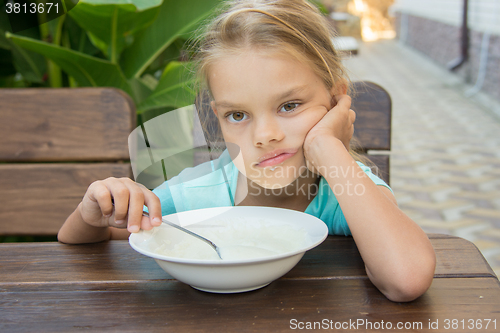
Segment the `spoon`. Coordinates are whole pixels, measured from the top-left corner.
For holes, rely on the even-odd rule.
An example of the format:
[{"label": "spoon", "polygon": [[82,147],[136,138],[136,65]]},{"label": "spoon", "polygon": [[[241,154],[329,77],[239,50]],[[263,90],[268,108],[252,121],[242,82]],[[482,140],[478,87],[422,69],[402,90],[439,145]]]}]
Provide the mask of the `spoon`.
[{"label": "spoon", "polygon": [[[162,222],[168,225],[178,229],[205,242],[213,248],[216,252],[220,259],[222,259],[222,257],[220,253],[220,249],[216,244],[209,240],[191,231],[171,222],[167,220],[162,217]],[[149,219],[149,214],[148,212],[143,210],[143,211],[142,215],[148,217]],[[112,200],[112,204],[114,207],[114,200],[112,197],[111,202]]]},{"label": "spoon", "polygon": [[[205,242],[211,246],[217,253],[217,254],[221,260],[223,258],[222,257],[220,253],[220,249],[216,244],[209,240],[191,231],[171,222],[163,218],[162,217],[162,222],[168,225],[178,229]],[[145,211],[143,211],[143,215],[147,217],[149,217],[149,213]]]}]

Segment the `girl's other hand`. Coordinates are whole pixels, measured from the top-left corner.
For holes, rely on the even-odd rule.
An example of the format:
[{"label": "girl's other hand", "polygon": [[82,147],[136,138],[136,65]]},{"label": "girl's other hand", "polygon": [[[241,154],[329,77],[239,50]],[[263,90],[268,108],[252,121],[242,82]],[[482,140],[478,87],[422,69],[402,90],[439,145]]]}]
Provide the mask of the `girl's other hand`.
[{"label": "girl's other hand", "polygon": [[[104,227],[111,226],[121,228],[127,228],[129,232],[137,232],[141,229],[150,230],[155,226],[161,225],[161,205],[157,196],[141,184],[135,182],[128,178],[116,178],[112,177],[101,181],[96,181],[90,185],[79,207],[80,213],[83,219],[87,224],[98,227]],[[142,215],[144,205],[147,206],[151,219]]]}]

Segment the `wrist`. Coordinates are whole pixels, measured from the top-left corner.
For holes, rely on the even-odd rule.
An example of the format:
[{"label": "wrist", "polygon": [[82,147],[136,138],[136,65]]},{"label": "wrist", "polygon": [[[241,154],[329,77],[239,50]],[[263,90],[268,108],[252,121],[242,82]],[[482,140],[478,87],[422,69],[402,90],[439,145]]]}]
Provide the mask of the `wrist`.
[{"label": "wrist", "polygon": [[325,164],[325,160],[330,158],[342,152],[347,152],[343,143],[337,138],[333,136],[317,136],[308,143],[307,147],[304,147],[305,151],[307,155],[307,159],[311,162],[316,166],[321,166]]},{"label": "wrist", "polygon": [[66,220],[58,233],[58,240],[63,243],[68,243],[72,244],[97,242],[109,239],[110,235],[109,228],[105,227],[94,226],[86,222],[83,218],[81,210],[82,208],[82,204],[81,202],[74,211]]}]

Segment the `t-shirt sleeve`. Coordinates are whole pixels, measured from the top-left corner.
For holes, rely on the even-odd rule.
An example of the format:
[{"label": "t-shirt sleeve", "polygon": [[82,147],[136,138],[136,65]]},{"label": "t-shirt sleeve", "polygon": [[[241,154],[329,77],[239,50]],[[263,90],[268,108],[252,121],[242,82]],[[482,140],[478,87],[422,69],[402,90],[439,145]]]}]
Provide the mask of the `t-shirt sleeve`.
[{"label": "t-shirt sleeve", "polygon": [[377,185],[384,186],[388,188],[391,192],[393,192],[389,185],[383,180],[375,174],[373,172],[371,168],[358,161],[357,163],[360,167],[371,180]]}]

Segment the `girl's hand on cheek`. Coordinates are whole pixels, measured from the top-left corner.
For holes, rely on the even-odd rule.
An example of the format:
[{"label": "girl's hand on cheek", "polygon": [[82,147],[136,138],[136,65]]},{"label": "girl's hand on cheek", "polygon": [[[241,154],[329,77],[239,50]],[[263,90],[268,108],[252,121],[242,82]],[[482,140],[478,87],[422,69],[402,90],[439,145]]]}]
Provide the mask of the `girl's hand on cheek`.
[{"label": "girl's hand on cheek", "polygon": [[346,95],[336,96],[338,102],[333,108],[326,113],[323,117],[308,133],[304,141],[304,154],[306,158],[306,162],[310,170],[314,172],[313,167],[314,162],[316,159],[314,155],[315,154],[314,147],[320,144],[323,139],[331,140],[333,138],[339,140],[347,150],[354,131],[354,124],[356,116],[354,111],[350,109],[351,103],[351,98]]}]

